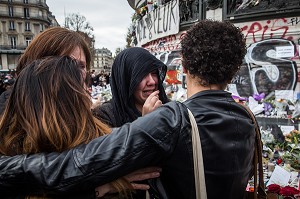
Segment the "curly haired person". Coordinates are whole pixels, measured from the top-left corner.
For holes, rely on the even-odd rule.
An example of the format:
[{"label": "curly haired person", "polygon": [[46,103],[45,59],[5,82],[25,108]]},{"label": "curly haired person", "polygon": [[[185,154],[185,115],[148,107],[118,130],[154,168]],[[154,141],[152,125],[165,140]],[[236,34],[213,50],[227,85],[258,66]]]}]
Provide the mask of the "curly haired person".
[{"label": "curly haired person", "polygon": [[[78,187],[85,189],[91,186],[104,184],[136,169],[151,165],[159,165],[162,169],[160,180],[169,198],[192,199],[196,198],[195,193],[194,173],[191,138],[191,126],[187,111],[188,107],[195,117],[200,134],[202,147],[206,188],[208,199],[243,199],[247,183],[251,175],[255,141],[255,127],[248,112],[239,104],[235,102],[229,93],[223,90],[239,69],[246,52],[245,40],[240,30],[231,23],[207,20],[203,20],[192,27],[187,32],[182,41],[182,61],[187,78],[187,91],[188,99],[184,102],[170,102],[139,118],[118,128],[113,129],[109,135],[102,136],[93,140],[86,145],[82,145],[61,153],[36,154],[12,157],[1,157],[0,162],[0,190],[11,189],[20,187],[20,182],[16,183],[16,179],[24,177],[35,183],[48,188],[60,187],[59,191],[67,192],[74,191]],[[57,177],[53,179],[52,183],[47,183],[40,175],[51,171],[51,164],[60,164],[61,168],[57,171]],[[157,99],[155,91],[147,100],[154,103]],[[70,176],[64,176],[69,167],[74,169],[74,174]],[[32,164],[40,159],[48,160],[38,165]],[[19,163],[7,168],[4,163]],[[69,179],[73,179],[73,182],[64,183]],[[6,171],[15,175],[5,175]],[[114,156],[105,156],[105,154],[114,154]],[[31,165],[30,169],[26,165]]]}]

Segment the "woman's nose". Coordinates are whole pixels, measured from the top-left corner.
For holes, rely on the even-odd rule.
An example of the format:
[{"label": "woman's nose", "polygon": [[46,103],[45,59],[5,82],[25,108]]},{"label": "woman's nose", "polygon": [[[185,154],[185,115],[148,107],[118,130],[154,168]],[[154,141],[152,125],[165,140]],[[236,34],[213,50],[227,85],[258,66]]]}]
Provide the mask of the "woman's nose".
[{"label": "woman's nose", "polygon": [[148,84],[155,84],[156,83],[154,78],[151,73],[147,75],[147,80]]}]

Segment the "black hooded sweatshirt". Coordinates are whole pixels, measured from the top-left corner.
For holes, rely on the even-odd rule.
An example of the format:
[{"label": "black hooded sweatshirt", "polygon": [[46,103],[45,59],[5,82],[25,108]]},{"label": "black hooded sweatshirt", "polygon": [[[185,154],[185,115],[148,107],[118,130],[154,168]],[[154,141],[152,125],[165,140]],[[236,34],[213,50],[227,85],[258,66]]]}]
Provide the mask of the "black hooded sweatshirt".
[{"label": "black hooded sweatshirt", "polygon": [[132,122],[136,119],[142,115],[135,106],[134,101],[134,92],[136,88],[146,75],[153,71],[157,71],[159,79],[158,82],[159,97],[163,104],[169,101],[165,93],[163,85],[163,81],[165,77],[167,69],[167,66],[148,51],[146,49],[138,47],[131,47],[120,52],[117,56],[112,66],[112,70],[111,74],[110,83],[112,94],[112,100],[101,105],[93,110],[93,114],[99,119],[107,124],[112,127],[118,127],[128,122]]}]

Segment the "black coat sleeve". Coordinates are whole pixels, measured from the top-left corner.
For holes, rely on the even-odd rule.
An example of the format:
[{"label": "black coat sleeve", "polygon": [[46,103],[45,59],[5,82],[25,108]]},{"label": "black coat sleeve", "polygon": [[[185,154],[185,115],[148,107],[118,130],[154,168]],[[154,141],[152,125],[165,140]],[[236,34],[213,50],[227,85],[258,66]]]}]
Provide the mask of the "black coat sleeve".
[{"label": "black coat sleeve", "polygon": [[182,119],[180,109],[176,102],[169,105],[165,105],[159,108],[155,111],[139,118],[131,124],[126,124],[119,128],[114,129],[111,134],[99,137],[93,140],[87,144],[83,144],[73,149],[60,153],[48,153],[20,155],[12,157],[2,156],[0,159],[0,192],[25,189],[28,190],[44,190],[55,193],[63,193],[89,190],[105,183],[110,182],[135,170],[148,166],[158,165],[165,158],[171,155],[178,141],[182,124]]}]

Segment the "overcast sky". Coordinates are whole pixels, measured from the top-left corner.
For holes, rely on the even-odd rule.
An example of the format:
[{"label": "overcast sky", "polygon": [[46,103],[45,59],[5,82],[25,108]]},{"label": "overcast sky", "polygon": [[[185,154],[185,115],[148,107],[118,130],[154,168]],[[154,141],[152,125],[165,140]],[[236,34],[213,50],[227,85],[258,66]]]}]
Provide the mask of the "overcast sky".
[{"label": "overcast sky", "polygon": [[126,36],[127,30],[131,23],[131,17],[134,11],[129,5],[127,1],[123,0],[57,0],[46,0],[47,4],[49,7],[49,9],[56,18],[59,24],[63,27],[64,21],[64,16],[73,13],[78,13],[86,17],[86,19],[91,25],[94,29],[95,41],[95,47],[98,48],[106,47],[114,53],[116,48],[121,47],[121,48],[125,47],[126,43]]}]

